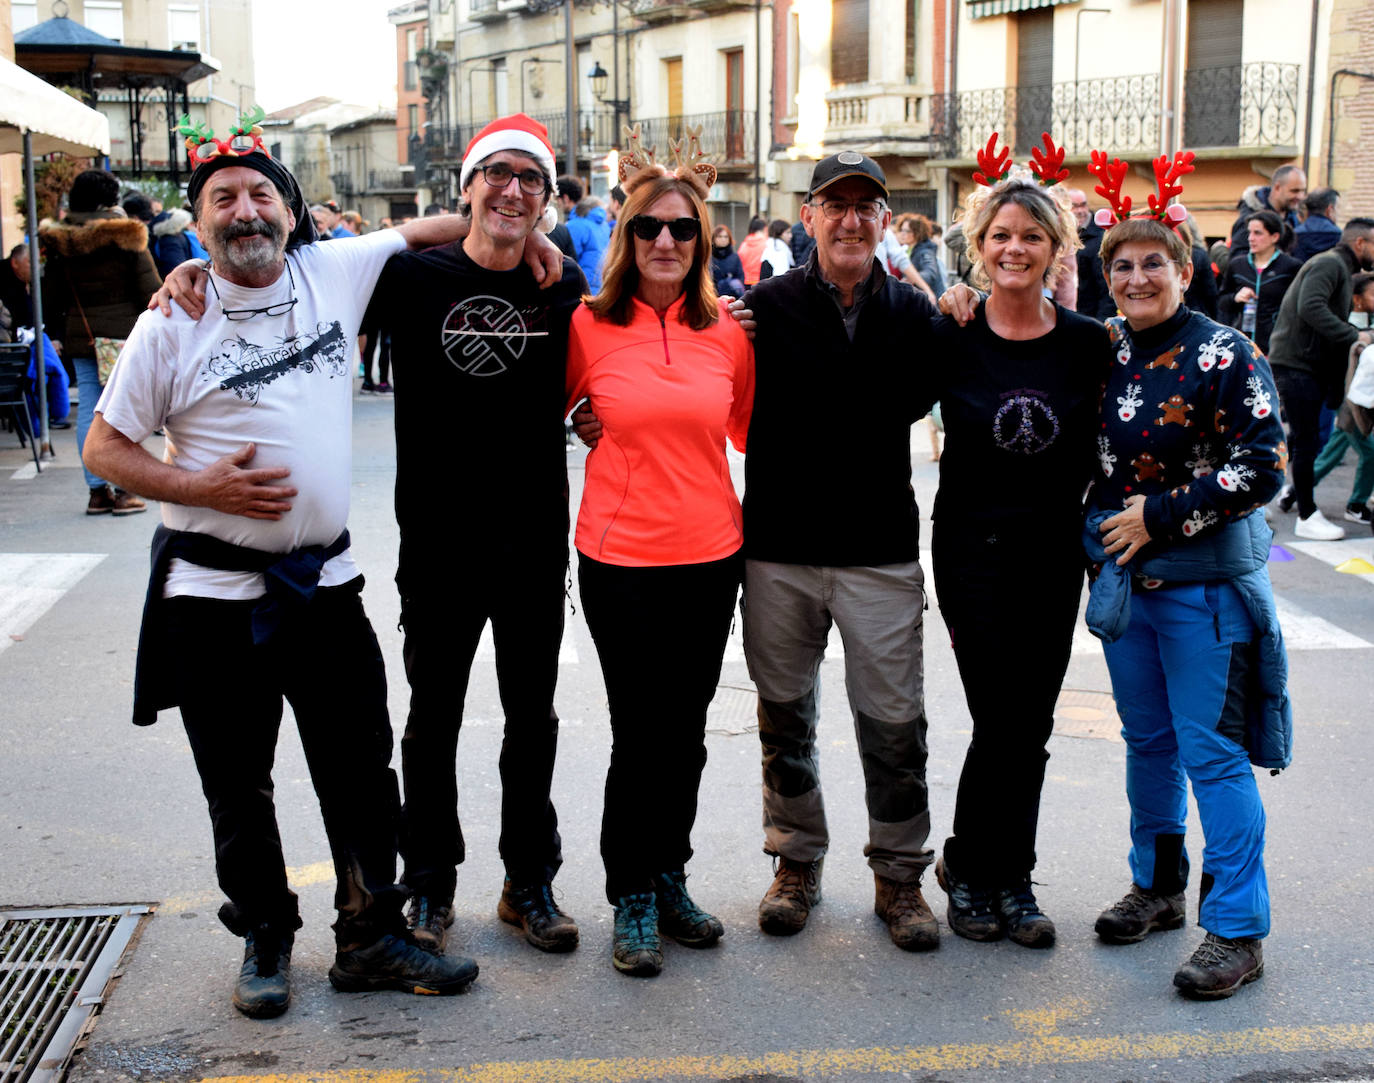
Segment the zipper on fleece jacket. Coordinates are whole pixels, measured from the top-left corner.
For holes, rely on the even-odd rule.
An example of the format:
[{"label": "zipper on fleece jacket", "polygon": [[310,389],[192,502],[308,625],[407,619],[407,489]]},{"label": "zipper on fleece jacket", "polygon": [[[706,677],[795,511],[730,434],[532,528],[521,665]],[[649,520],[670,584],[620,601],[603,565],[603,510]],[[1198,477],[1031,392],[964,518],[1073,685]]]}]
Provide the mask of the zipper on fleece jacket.
[{"label": "zipper on fleece jacket", "polygon": [[665,358],[665,364],[671,366],[671,359],[669,351],[669,345],[666,330],[666,321],[663,316],[659,316],[660,324],[662,333]]}]

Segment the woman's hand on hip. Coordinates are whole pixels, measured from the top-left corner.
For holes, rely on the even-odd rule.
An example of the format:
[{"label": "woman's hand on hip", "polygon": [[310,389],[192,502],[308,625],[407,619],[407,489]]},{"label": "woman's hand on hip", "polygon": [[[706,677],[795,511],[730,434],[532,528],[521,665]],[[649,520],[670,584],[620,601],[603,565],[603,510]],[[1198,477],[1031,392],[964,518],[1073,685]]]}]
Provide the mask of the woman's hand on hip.
[{"label": "woman's hand on hip", "polygon": [[1116,564],[1125,566],[1151,539],[1145,525],[1144,514],[1145,496],[1136,494],[1127,499],[1125,510],[1103,522],[1099,529],[1105,535],[1104,543],[1107,554],[1118,554]]}]

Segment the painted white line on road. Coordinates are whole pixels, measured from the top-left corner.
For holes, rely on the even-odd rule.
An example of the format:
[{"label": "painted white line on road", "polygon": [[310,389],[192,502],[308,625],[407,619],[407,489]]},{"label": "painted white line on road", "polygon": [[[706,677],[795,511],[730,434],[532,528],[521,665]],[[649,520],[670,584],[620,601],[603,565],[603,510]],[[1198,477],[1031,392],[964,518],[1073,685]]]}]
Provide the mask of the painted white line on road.
[{"label": "painted white line on road", "polygon": [[[1334,567],[1348,560],[1357,558],[1374,564],[1374,546],[1371,546],[1371,539],[1368,535],[1355,538],[1348,538],[1332,542],[1292,541],[1283,541],[1278,543],[1285,548],[1302,553]],[[1374,587],[1374,573],[1348,575],[1351,580],[1362,580]]]},{"label": "painted white line on road", "polygon": [[[1374,644],[1298,606],[1276,593],[1275,604],[1287,651],[1361,649],[1374,647]],[[1081,622],[1075,628],[1072,650],[1073,655],[1100,654],[1102,645]]]},{"label": "painted white line on road", "polygon": [[[580,658],[573,628],[574,618],[565,618],[558,660],[559,665],[578,665]],[[495,658],[495,651],[491,624],[489,620],[484,626],[480,636],[475,658]],[[585,623],[579,620],[576,622],[585,627]]]},{"label": "painted white line on road", "polygon": [[38,470],[36,464],[31,460],[11,474],[11,480],[30,480],[38,477]]},{"label": "painted white line on road", "polygon": [[5,650],[49,609],[73,586],[104,559],[107,554],[64,554],[32,553],[28,554],[0,554],[0,651]]}]

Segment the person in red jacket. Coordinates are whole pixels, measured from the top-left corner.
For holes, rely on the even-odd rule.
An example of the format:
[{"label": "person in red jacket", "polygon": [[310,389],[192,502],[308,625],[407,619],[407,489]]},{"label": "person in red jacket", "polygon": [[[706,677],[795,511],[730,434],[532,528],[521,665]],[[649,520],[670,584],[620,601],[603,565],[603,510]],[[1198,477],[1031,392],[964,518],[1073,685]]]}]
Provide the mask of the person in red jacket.
[{"label": "person in red jacket", "polygon": [[737,251],[744,269],[744,281],[746,286],[752,286],[760,282],[763,255],[768,241],[768,222],[761,217],[756,216],[750,221],[747,235],[741,240]]},{"label": "person in red jacket", "polygon": [[710,260],[710,219],[704,200],[716,171],[690,159],[673,174],[635,152],[621,159],[621,179],[628,196],[604,266],[602,290],[573,315],[567,366],[568,406],[588,397],[604,431],[589,457],[575,536],[584,613],[599,655],[607,691],[613,740],[601,836],[607,897],[615,909],[613,965],[626,975],[653,976],[663,967],[661,933],[693,948],[714,945],[724,933],[720,920],[698,908],[684,888],[699,786],[706,759],[705,715],[715,692],[742,571],[742,514],[725,456],[726,438],[743,451],[753,400],[753,348],[714,289]]}]

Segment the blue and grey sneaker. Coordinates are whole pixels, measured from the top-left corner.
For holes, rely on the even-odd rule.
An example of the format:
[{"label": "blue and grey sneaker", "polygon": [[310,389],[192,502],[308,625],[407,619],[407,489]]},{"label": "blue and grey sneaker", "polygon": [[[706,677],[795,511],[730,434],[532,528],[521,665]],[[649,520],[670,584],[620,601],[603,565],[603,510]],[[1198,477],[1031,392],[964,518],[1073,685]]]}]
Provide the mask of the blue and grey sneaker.
[{"label": "blue and grey sneaker", "polygon": [[686,874],[681,870],[659,874],[654,878],[659,916],[659,930],[679,943],[691,947],[707,947],[716,944],[724,934],[723,924],[716,917],[700,909],[687,893],[685,886]]},{"label": "blue and grey sneaker", "polygon": [[658,925],[659,916],[655,896],[647,893],[622,897],[615,903],[613,943],[613,964],[618,971],[633,976],[654,976],[661,972],[663,957]]}]

